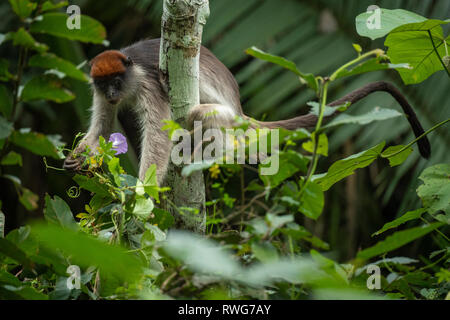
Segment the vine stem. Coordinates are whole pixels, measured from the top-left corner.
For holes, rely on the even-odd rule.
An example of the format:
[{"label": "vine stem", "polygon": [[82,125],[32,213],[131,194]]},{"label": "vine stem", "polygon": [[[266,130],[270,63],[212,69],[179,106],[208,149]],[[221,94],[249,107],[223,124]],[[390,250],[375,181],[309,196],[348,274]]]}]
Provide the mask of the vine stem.
[{"label": "vine stem", "polygon": [[327,95],[329,83],[335,80],[340,73],[348,67],[365,59],[370,56],[374,55],[379,56],[384,54],[384,51],[380,49],[376,49],[359,56],[345,64],[339,68],[328,78],[322,79],[322,87],[320,97],[320,103],[318,120],[316,124],[315,131],[313,132],[314,142],[314,148],[311,163],[308,169],[308,172],[303,185],[298,196],[301,197],[317,168],[319,156],[317,152],[319,143],[319,135],[324,116],[327,99]]},{"label": "vine stem", "polygon": [[[448,69],[444,63],[436,47],[430,30],[427,30],[429,37],[435,52],[438,57],[438,58],[444,69],[447,73],[447,74],[450,78],[450,73]],[[444,38],[444,43],[446,43],[446,41]]]},{"label": "vine stem", "polygon": [[450,118],[447,119],[437,124],[412,141],[410,143],[399,150],[391,154],[383,156],[382,154],[383,159],[384,158],[389,158],[401,153],[410,147],[419,140],[430,133],[438,128],[443,125],[450,121]]}]

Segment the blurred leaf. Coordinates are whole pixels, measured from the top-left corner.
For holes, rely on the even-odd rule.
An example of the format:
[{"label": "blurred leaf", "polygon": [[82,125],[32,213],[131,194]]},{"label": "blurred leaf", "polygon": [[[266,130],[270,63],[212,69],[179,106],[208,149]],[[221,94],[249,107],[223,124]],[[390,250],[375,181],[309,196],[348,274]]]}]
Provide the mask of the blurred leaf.
[{"label": "blurred leaf", "polygon": [[174,223],[174,216],[165,210],[158,208],[155,207],[152,212],[154,216],[150,221],[157,226],[162,230],[166,230],[170,228]]},{"label": "blurred leaf", "polygon": [[[445,21],[435,20],[429,20],[425,22],[404,25],[393,30],[386,38],[385,45],[389,48],[387,53],[393,63],[408,63],[413,69],[397,69],[404,83],[407,84],[414,84],[422,82],[434,73],[444,68],[440,59],[437,55],[434,49],[433,42],[441,58],[446,55],[445,47],[443,42],[446,41],[448,46],[450,46],[449,40],[444,40],[443,31],[439,25],[450,23],[450,20]],[[428,31],[429,30],[431,34],[431,40]]]},{"label": "blurred leaf", "polygon": [[424,170],[419,177],[424,183],[418,187],[417,192],[422,201],[424,207],[427,208],[429,213],[433,214],[440,210],[444,211],[446,214],[450,214],[450,164],[438,164]]},{"label": "blurred leaf", "polygon": [[46,69],[54,69],[59,71],[72,78],[85,82],[87,82],[89,79],[86,74],[79,69],[72,63],[57,56],[52,53],[45,53],[41,54],[38,54],[31,57],[29,61],[29,66],[40,67]]},{"label": "blurred leaf", "polygon": [[48,50],[48,46],[44,44],[37,42],[24,28],[20,28],[18,31],[14,32],[9,32],[5,37],[4,41],[7,41],[12,40],[14,46],[22,46],[29,49],[42,53]]},{"label": "blurred leaf", "polygon": [[46,12],[52,10],[58,9],[69,5],[69,2],[67,1],[62,1],[55,3],[54,3],[50,0],[48,0],[43,3],[41,10],[41,12]]},{"label": "blurred leaf", "polygon": [[33,132],[28,129],[23,128],[18,131],[14,131],[10,139],[12,143],[28,150],[35,154],[42,156],[49,156],[55,159],[62,159],[61,155],[57,148],[61,146],[61,142],[55,139],[55,137],[45,135],[41,133]]},{"label": "blurred leaf", "polygon": [[39,292],[35,289],[26,285],[19,286],[17,287],[9,285],[5,285],[0,288],[0,296],[2,299],[13,300],[48,300],[48,296],[44,294]]},{"label": "blurred leaf", "polygon": [[9,71],[9,61],[5,59],[1,58],[0,59],[0,81],[9,81],[9,79],[13,78],[13,76]]},{"label": "blurred leaf", "polygon": [[30,0],[9,0],[9,2],[14,12],[22,19],[29,17],[33,11],[37,6],[37,3],[29,1]]},{"label": "blurred leaf", "polygon": [[342,114],[336,117],[336,118],[322,128],[326,129],[344,124],[354,124],[365,125],[374,121],[380,121],[389,119],[401,116],[402,114],[397,111],[393,109],[389,109],[376,107],[371,111],[365,114],[359,115],[355,115]]},{"label": "blurred leaf", "polygon": [[120,247],[107,244],[86,234],[74,231],[66,228],[62,228],[52,224],[37,224],[32,227],[32,234],[37,237],[41,244],[45,247],[55,252],[60,251],[66,255],[71,257],[71,262],[84,268],[91,266],[95,266],[99,268],[101,274],[119,279],[123,281],[133,281],[139,278],[142,274],[142,266],[139,260],[134,255],[130,254],[124,249]]},{"label": "blurred leaf", "polygon": [[188,177],[197,171],[201,171],[206,169],[210,167],[214,164],[214,160],[206,160],[202,162],[195,162],[190,164],[183,167],[182,172],[183,177]]},{"label": "blurred leaf", "polygon": [[15,244],[8,240],[4,238],[0,238],[0,253],[14,260],[18,263],[22,265],[27,268],[31,268],[33,265],[32,261],[27,257],[26,253],[15,245]]},{"label": "blurred leaf", "polygon": [[275,231],[280,228],[286,224],[294,221],[294,219],[293,215],[276,215],[271,213],[267,213],[265,217],[266,221],[272,230],[272,232]]},{"label": "blurred leaf", "polygon": [[64,200],[57,196],[55,196],[53,200],[47,193],[45,199],[45,203],[44,216],[46,220],[59,226],[70,229],[74,230],[78,230],[78,226],[73,216],[73,214],[70,208]]},{"label": "blurred leaf", "polygon": [[68,38],[66,39],[98,44],[102,44],[106,37],[106,31],[103,25],[93,18],[83,15],[80,16],[81,22],[81,29],[72,29],[67,28],[66,24],[68,16],[63,13],[47,13],[43,15],[41,20],[33,22],[30,27],[30,31],[33,33],[44,33],[59,37]]},{"label": "blurred leaf", "polygon": [[306,216],[312,219],[316,220],[321,214],[323,210],[324,206],[324,193],[321,187],[317,183],[310,181],[307,185],[305,190],[303,192],[300,199],[301,203],[299,210],[301,212]]},{"label": "blurred leaf", "polygon": [[310,73],[306,74],[301,72],[297,67],[295,63],[284,58],[266,53],[255,47],[253,47],[246,50],[246,53],[252,56],[265,61],[276,64],[295,73],[300,78],[301,82],[308,85],[312,89],[317,92],[318,90],[318,84],[316,79],[314,75]]},{"label": "blurred leaf", "polygon": [[7,121],[4,117],[0,116],[0,139],[3,139],[8,138],[11,134],[13,130],[13,124]]},{"label": "blurred leaf", "polygon": [[56,76],[52,75],[41,75],[33,78],[25,84],[25,86],[21,94],[21,100],[25,101],[40,100],[49,100],[53,101],[57,103],[63,103],[68,102],[75,99],[75,95],[67,89],[63,87],[61,82]]},{"label": "blurred leaf", "polygon": [[147,169],[143,183],[144,187],[144,191],[151,197],[159,201],[159,191],[156,172],[157,168],[155,164],[153,164]]},{"label": "blurred leaf", "polygon": [[407,212],[400,217],[392,221],[385,224],[381,229],[376,232],[371,235],[373,236],[378,235],[390,229],[398,227],[400,225],[413,220],[419,219],[427,210],[423,208],[421,208],[416,210]]},{"label": "blurred leaf", "polygon": [[24,187],[21,188],[21,193],[19,199],[20,203],[29,211],[33,211],[37,209],[38,209],[39,205],[38,204],[39,199],[38,195],[37,195],[30,190]]},{"label": "blurred leaf", "polygon": [[104,184],[99,181],[98,177],[93,176],[95,177],[89,178],[89,177],[77,174],[73,178],[74,181],[82,188],[88,191],[98,194],[99,196],[106,197],[111,197],[110,194],[108,186]]},{"label": "blurred leaf", "polygon": [[12,97],[10,93],[5,86],[1,85],[0,86],[0,112],[4,115],[2,116],[8,117],[11,115],[12,109]]},{"label": "blurred leaf", "polygon": [[323,191],[328,190],[332,185],[348,176],[352,175],[356,169],[363,168],[369,166],[380,155],[383,148],[384,148],[385,142],[381,142],[381,143],[374,147],[365,151],[359,153],[338,161],[332,164],[327,173],[313,176],[312,182],[313,181],[319,185],[320,185]]},{"label": "blurred leaf", "polygon": [[410,23],[419,22],[423,22],[427,20],[427,19],[415,13],[406,10],[400,9],[391,10],[382,8],[380,14],[381,21],[380,22],[380,29],[375,28],[371,29],[367,28],[367,23],[369,19],[374,13],[374,11],[364,13],[360,14],[356,17],[356,30],[359,35],[371,38],[373,40],[383,37],[396,28],[402,25]]},{"label": "blurred leaf", "polygon": [[11,151],[1,159],[0,164],[3,165],[17,165],[22,166],[22,156],[19,154],[13,151]]},{"label": "blurred leaf", "polygon": [[391,69],[411,69],[411,66],[407,63],[392,64],[385,62],[386,58],[384,57],[375,57],[377,58],[372,58],[365,61],[355,66],[352,66],[351,69],[344,69],[337,74],[336,79],[352,76],[369,72],[384,70]]},{"label": "blurred leaf", "polygon": [[397,232],[387,237],[386,239],[379,242],[375,245],[371,247],[358,252],[357,258],[365,259],[369,259],[376,256],[392,251],[405,245],[415,240],[424,236],[430,232],[444,225],[443,223],[438,222],[430,225],[413,228],[406,230]]},{"label": "blurred leaf", "polygon": [[251,248],[253,253],[256,258],[257,259],[262,262],[265,263],[278,260],[278,253],[275,247],[269,242],[265,242],[259,243],[254,242],[251,244]]},{"label": "blurred leaf", "polygon": [[389,155],[393,154],[405,147],[402,145],[396,145],[398,146],[393,146],[389,147],[385,150],[383,152],[381,155],[383,158],[387,158],[389,161],[390,166],[393,167],[397,166],[403,163],[409,156],[413,151],[414,150],[410,147],[406,149],[400,153],[394,156],[389,157]]}]

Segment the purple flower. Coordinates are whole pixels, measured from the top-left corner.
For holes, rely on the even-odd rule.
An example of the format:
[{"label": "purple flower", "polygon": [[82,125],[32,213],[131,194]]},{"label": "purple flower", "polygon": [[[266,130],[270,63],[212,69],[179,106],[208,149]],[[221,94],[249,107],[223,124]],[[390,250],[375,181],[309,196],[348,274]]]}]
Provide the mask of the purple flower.
[{"label": "purple flower", "polygon": [[127,152],[128,148],[126,137],[124,136],[120,133],[114,133],[110,135],[109,142],[113,142],[112,149],[116,151],[116,155],[122,154]]}]

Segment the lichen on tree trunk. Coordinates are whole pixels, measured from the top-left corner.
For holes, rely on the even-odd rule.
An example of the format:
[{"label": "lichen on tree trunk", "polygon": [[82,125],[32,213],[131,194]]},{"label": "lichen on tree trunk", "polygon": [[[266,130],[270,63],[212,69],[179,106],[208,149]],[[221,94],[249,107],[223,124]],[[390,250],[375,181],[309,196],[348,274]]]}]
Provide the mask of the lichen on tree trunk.
[{"label": "lichen on tree trunk", "polygon": [[[184,127],[186,126],[185,120],[190,108],[200,103],[199,82],[199,71],[200,51],[203,27],[209,15],[209,0],[164,0],[161,34],[161,42],[159,67],[163,77],[168,85],[172,119]],[[205,189],[203,173],[198,171],[188,178],[181,176],[182,166],[177,166],[170,162],[166,179],[166,183],[171,189],[167,194],[166,209],[174,215],[177,228],[186,229],[201,233],[205,232],[206,219],[205,200]],[[190,211],[182,208],[193,208]]]}]

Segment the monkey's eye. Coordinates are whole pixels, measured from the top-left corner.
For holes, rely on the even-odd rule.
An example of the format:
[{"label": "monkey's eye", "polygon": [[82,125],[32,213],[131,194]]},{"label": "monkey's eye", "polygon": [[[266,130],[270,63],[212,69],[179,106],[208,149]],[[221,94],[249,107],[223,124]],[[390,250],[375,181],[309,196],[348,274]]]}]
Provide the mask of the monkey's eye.
[{"label": "monkey's eye", "polygon": [[113,82],[113,86],[117,89],[120,89],[122,84],[122,83],[121,79],[116,78]]}]

